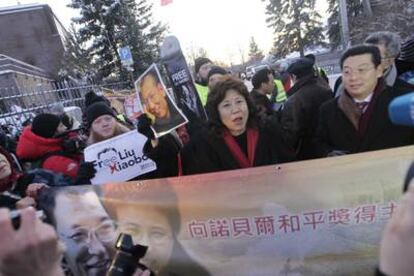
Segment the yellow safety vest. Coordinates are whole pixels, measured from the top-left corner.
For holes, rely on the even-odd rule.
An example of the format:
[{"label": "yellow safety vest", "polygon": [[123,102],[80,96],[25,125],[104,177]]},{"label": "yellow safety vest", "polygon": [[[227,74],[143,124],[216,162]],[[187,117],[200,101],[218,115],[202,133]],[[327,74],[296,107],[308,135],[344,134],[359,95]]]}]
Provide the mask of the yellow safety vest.
[{"label": "yellow safety vest", "polygon": [[195,83],[196,88],[202,104],[204,106],[206,105],[207,101],[208,94],[209,90],[208,86],[203,86],[199,84]]},{"label": "yellow safety vest", "polygon": [[275,79],[274,82],[277,88],[278,93],[277,94],[275,101],[276,103],[280,103],[286,101],[287,99],[286,93],[282,82],[281,80]]},{"label": "yellow safety vest", "polygon": [[125,118],[123,114],[119,114],[115,116],[118,117],[116,118],[123,122],[126,122]]}]

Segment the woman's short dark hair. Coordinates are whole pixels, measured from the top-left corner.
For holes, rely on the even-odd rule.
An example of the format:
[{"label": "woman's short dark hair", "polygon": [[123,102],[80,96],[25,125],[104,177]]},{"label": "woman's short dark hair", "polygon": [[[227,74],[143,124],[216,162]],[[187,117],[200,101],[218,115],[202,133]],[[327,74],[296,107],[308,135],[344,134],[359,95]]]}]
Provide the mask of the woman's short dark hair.
[{"label": "woman's short dark hair", "polygon": [[209,120],[209,129],[216,135],[220,136],[225,128],[221,120],[218,109],[218,105],[223,101],[227,94],[228,90],[234,90],[238,92],[246,101],[248,107],[249,115],[247,123],[247,127],[253,127],[257,125],[256,114],[256,109],[254,105],[249,96],[247,88],[242,81],[239,80],[232,77],[229,77],[216,84],[216,86],[209,92],[206,105],[206,110]]}]

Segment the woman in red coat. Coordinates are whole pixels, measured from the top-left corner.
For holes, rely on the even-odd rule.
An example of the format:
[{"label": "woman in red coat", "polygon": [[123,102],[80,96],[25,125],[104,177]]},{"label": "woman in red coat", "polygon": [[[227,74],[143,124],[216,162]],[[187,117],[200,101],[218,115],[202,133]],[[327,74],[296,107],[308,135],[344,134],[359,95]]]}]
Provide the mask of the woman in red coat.
[{"label": "woman in red coat", "polygon": [[81,155],[76,153],[69,153],[64,147],[64,138],[57,138],[58,135],[66,131],[66,127],[62,123],[59,117],[55,115],[43,113],[35,117],[31,126],[26,127],[20,137],[17,145],[16,154],[22,160],[34,162],[40,162],[39,167],[63,174],[71,177],[75,179],[78,171]]}]

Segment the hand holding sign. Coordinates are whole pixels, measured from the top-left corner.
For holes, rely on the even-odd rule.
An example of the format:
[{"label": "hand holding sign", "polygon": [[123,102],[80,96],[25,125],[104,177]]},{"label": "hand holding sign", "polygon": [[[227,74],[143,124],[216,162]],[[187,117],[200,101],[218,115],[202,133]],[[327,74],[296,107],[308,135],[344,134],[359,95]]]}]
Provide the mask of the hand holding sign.
[{"label": "hand holding sign", "polygon": [[155,138],[154,133],[151,128],[151,124],[152,124],[151,120],[148,116],[148,115],[144,113],[139,117],[138,118],[137,128],[138,132],[144,135],[149,139],[153,139]]},{"label": "hand holding sign", "polygon": [[85,149],[85,161],[92,162],[96,171],[95,177],[91,179],[92,184],[103,184],[112,181],[120,182],[130,180],[138,176],[157,169],[156,165],[153,161],[143,154],[143,147],[147,139],[144,135],[142,135],[136,131],[131,131],[126,133],[104,141],[91,145]]}]

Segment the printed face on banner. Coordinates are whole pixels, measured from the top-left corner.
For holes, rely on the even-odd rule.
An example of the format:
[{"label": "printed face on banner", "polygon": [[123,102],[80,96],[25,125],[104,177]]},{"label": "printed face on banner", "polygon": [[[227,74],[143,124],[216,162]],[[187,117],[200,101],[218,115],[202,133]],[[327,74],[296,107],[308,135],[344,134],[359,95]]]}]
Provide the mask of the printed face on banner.
[{"label": "printed face on banner", "polygon": [[54,214],[56,230],[60,238],[64,243],[66,248],[65,253],[65,257],[72,272],[76,275],[86,275],[90,276],[101,275],[105,275],[114,253],[114,245],[118,234],[117,233],[114,222],[110,218],[102,206],[95,192],[91,190],[85,193],[73,194],[62,192],[58,193],[55,199],[55,205]]},{"label": "printed face on banner", "polygon": [[84,150],[85,161],[93,163],[97,172],[95,176],[91,181],[94,184],[102,184],[111,181],[119,182],[126,181],[145,173],[156,170],[156,164],[143,153],[143,148],[147,138],[141,134],[134,130],[115,137],[92,145],[88,147]]},{"label": "printed face on banner", "polygon": [[135,83],[135,86],[142,106],[144,111],[153,121],[153,129],[157,137],[161,136],[186,123],[188,120],[178,108],[167,92],[165,87],[161,80],[161,77],[155,64],[153,64],[139,78]]},{"label": "printed face on banner", "polygon": [[181,227],[181,218],[178,206],[177,197],[174,189],[167,183],[155,181],[148,186],[146,181],[140,183],[123,183],[122,186],[115,184],[95,186],[94,188],[100,190],[102,203],[111,217],[117,221],[118,231],[131,235],[134,242],[148,246],[147,254],[141,259],[141,262],[155,272],[156,275],[191,275],[206,276],[210,274],[195,260],[191,256],[185,249],[178,237]]},{"label": "printed face on banner", "polygon": [[165,214],[155,208],[137,208],[134,204],[117,208],[117,215],[119,226],[119,231],[121,232],[130,234],[133,238],[134,243],[148,246],[148,250],[141,262],[148,267],[158,275],[160,272],[165,271],[173,252],[173,247],[174,243],[173,232]]}]

